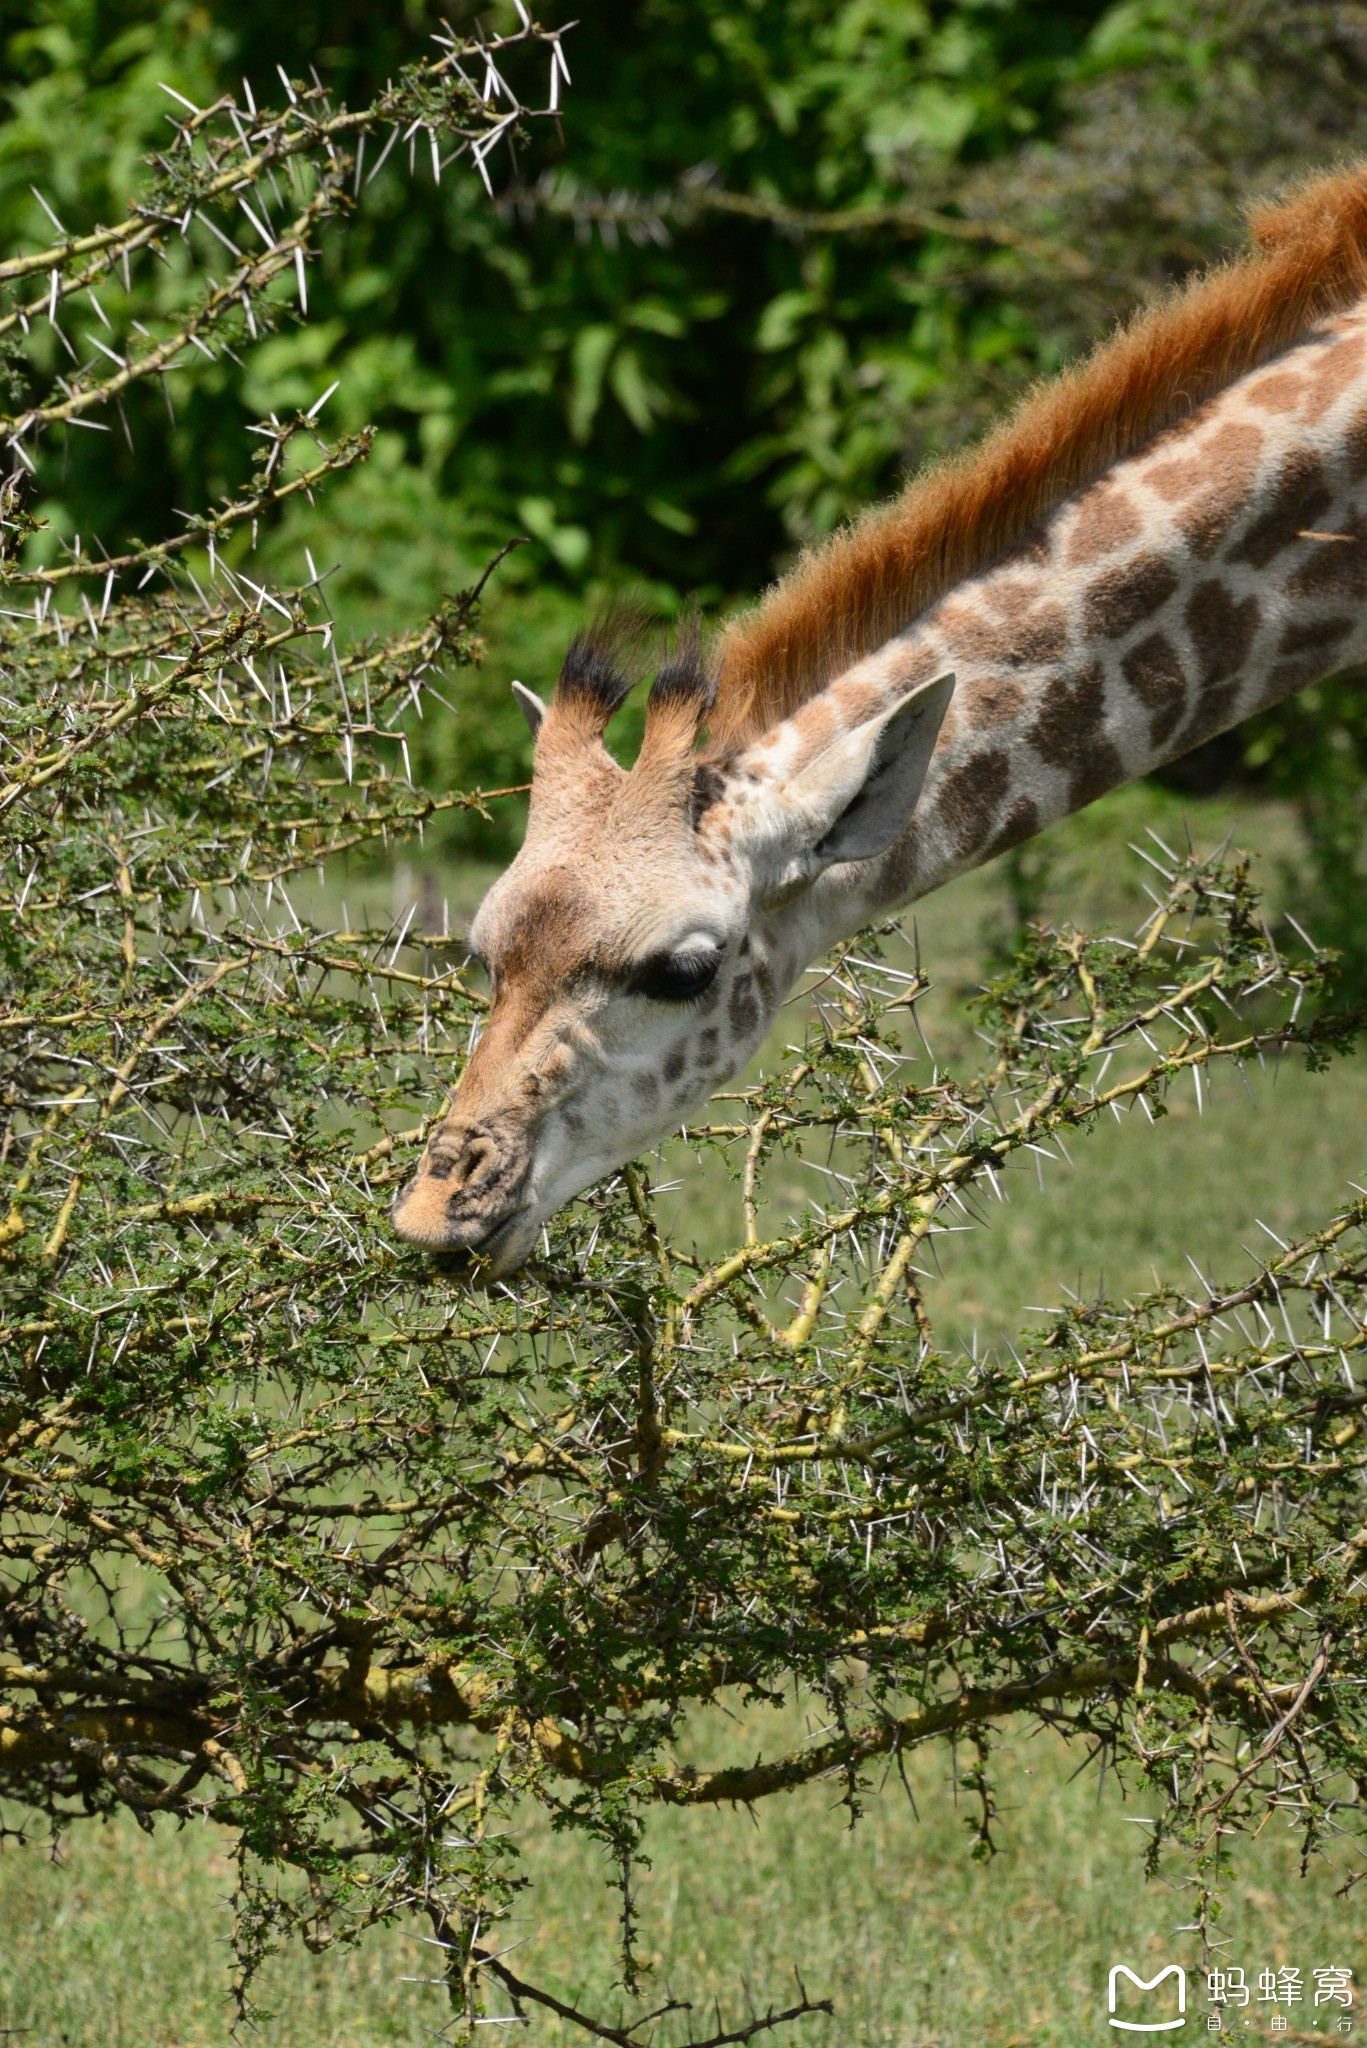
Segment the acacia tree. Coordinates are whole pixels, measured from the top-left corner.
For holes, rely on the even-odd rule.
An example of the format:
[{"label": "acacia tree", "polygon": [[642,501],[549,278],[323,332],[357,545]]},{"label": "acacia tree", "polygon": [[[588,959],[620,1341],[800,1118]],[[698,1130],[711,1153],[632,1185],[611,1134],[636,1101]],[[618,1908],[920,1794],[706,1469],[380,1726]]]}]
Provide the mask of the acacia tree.
[{"label": "acacia tree", "polygon": [[[382,1203],[426,1134],[416,1110],[457,1067],[483,1006],[444,934],[310,920],[301,883],[339,854],[396,848],[440,810],[509,800],[510,792],[423,793],[406,776],[405,724],[476,655],[477,590],[387,643],[338,645],[321,576],[269,589],[249,569],[255,525],[366,452],[323,439],[317,409],[263,425],[251,479],[174,535],[105,558],[89,537],[35,558],[17,471],[5,500],[0,866],[7,993],[0,1017],[3,1519],[0,1786],[53,1825],[106,1814],[216,1821],[236,1840],[238,1998],[269,1947],[295,1934],[317,1949],[414,1915],[437,1940],[454,2023],[547,2008],[601,2039],[743,2041],[822,2006],[818,1987],[706,2034],[639,1980],[630,1871],[656,1808],[759,1801],[833,1775],[856,1812],[868,1770],[935,1738],[972,1744],[980,1846],[994,1831],[993,1730],[1041,1721],[1109,1753],[1158,1802],[1150,1862],[1172,1845],[1214,1890],[1231,1835],[1294,1805],[1308,1844],[1357,1821],[1367,1778],[1362,1688],[1367,1201],[1357,1200],[1269,1259],[1197,1291],[1067,1307],[1005,1356],[970,1360],[938,1344],[919,1281],[934,1234],[994,1192],[1017,1154],[1163,1100],[1219,1066],[1298,1054],[1319,1065],[1351,1042],[1354,1020],[1329,1005],[1327,960],[1274,947],[1242,864],[1173,859],[1152,917],[1132,941],[1036,931],[982,1000],[986,1061],[956,1080],[910,1057],[920,979],[885,933],[840,954],[801,1046],[691,1136],[737,1180],[733,1245],[710,1260],[667,1241],[647,1167],[631,1168],[551,1225],[541,1257],[514,1283],[483,1289],[390,1240]],[[309,249],[358,184],[360,138],[483,157],[519,113],[504,74],[557,42],[534,28],[487,51],[455,42],[358,113],[296,85],[282,110],[186,109],[141,208],[3,266],[3,333],[32,339],[31,390],[3,424],[23,470],[58,429],[118,425],[121,392],[304,305]],[[622,1883],[622,2012],[587,2013],[500,1953],[499,1925],[521,1886],[514,1822],[529,1800],[600,1843]],[[826,1732],[790,1752],[680,1766],[675,1740],[706,1701],[778,1701],[796,1682],[825,1700]],[[835,1163],[834,1197],[765,1233],[764,1190],[776,1158],[817,1143]],[[162,262],[169,280],[161,329],[122,329],[119,292],[132,262]]]}]

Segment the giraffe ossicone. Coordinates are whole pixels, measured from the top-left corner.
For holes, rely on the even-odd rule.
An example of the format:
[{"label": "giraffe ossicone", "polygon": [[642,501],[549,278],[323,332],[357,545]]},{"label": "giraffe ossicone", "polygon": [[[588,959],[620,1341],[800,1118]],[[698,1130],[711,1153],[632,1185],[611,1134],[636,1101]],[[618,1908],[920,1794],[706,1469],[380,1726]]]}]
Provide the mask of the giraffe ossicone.
[{"label": "giraffe ossicone", "polygon": [[1355,168],[1253,218],[1258,252],[1188,287],[1033,398],[974,455],[941,467],[805,561],[708,656],[689,631],[652,683],[640,756],[627,772],[607,752],[602,733],[632,683],[632,625],[619,619],[574,641],[550,704],[515,686],[536,740],[526,843],[480,907],[470,937],[491,972],[492,1008],[447,1111],[391,1212],[398,1234],[423,1246],[478,1251],[495,1277],[520,1265],[557,1207],[659,1139],[747,1062],[803,969],[839,939],[1367,650],[1367,173]]}]

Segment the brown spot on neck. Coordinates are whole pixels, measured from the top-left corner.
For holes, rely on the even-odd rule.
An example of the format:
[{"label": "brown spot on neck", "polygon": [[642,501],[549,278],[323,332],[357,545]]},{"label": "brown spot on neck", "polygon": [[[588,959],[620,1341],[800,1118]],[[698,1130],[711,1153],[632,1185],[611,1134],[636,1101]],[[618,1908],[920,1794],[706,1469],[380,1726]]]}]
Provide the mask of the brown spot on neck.
[{"label": "brown spot on neck", "polygon": [[1070,809],[1079,809],[1123,778],[1123,766],[1116,748],[1105,735],[1106,695],[1104,670],[1098,661],[1074,675],[1062,677],[1052,688],[1029,737],[1044,761],[1068,772]]},{"label": "brown spot on neck", "polygon": [[971,676],[964,685],[964,713],[971,730],[986,730],[1007,722],[1018,714],[1025,702],[1025,693],[1020,684],[1008,677]]},{"label": "brown spot on neck", "polygon": [[1150,736],[1154,747],[1161,747],[1175,732],[1186,712],[1187,698],[1186,677],[1178,651],[1168,636],[1157,632],[1148,636],[1126,652],[1121,665],[1125,681],[1150,713]]},{"label": "brown spot on neck", "polygon": [[1159,609],[1178,588],[1179,574],[1174,565],[1160,554],[1148,553],[1098,578],[1085,595],[1084,620],[1087,638],[1119,639]]},{"label": "brown spot on neck", "polygon": [[1282,550],[1296,542],[1302,529],[1312,528],[1333,501],[1320,459],[1310,449],[1296,448],[1287,455],[1267,502],[1249,526],[1237,548],[1231,552],[1230,561],[1265,568]]},{"label": "brown spot on neck", "polygon": [[1007,618],[989,616],[986,608],[976,596],[974,600],[958,600],[941,608],[934,623],[946,646],[950,660],[998,668],[1031,668],[1060,658],[1066,648],[1068,632],[1066,611],[1056,602],[1039,602]]},{"label": "brown spot on neck", "polygon": [[1284,414],[1296,411],[1305,397],[1308,389],[1306,380],[1298,373],[1288,368],[1277,367],[1250,380],[1245,389],[1246,402],[1258,410],[1273,414]]},{"label": "brown spot on neck", "polygon": [[1082,496],[1077,505],[1075,524],[1064,553],[1064,566],[1071,567],[1084,564],[1137,539],[1142,531],[1141,515],[1123,486],[1112,479],[1104,481]]},{"label": "brown spot on neck", "polygon": [[1315,425],[1362,373],[1367,365],[1367,338],[1360,333],[1341,338],[1308,363],[1308,386],[1310,394],[1304,405],[1302,416],[1307,424]]},{"label": "brown spot on neck", "polygon": [[1185,620],[1200,666],[1197,688],[1189,719],[1181,730],[1181,743],[1185,749],[1226,729],[1234,721],[1248,661],[1261,616],[1258,599],[1251,595],[1236,603],[1221,582],[1209,580],[1195,586],[1186,605]]},{"label": "brown spot on neck", "polygon": [[1227,536],[1244,509],[1255,479],[1265,437],[1256,425],[1237,421],[1204,438],[1197,449],[1183,458],[1150,464],[1143,472],[1143,480],[1158,496],[1175,505],[1178,528],[1198,557],[1208,558]]},{"label": "brown spot on neck", "polygon": [[970,757],[945,775],[939,789],[938,810],[943,827],[959,855],[967,855],[988,841],[1010,784],[1010,758],[1002,749],[986,749]]},{"label": "brown spot on neck", "polygon": [[1354,622],[1350,617],[1332,616],[1327,618],[1299,621],[1293,619],[1286,624],[1277,651],[1283,655],[1313,653],[1327,660],[1352,632]]},{"label": "brown spot on neck", "polygon": [[1303,559],[1290,578],[1288,588],[1292,598],[1307,600],[1361,600],[1367,596],[1367,512],[1357,510],[1336,517],[1335,530],[1342,538],[1299,541]]},{"label": "brown spot on neck", "polygon": [[1030,797],[1021,797],[1013,804],[986,849],[986,857],[991,858],[1020,844],[1034,835],[1040,828],[1040,818],[1037,804]]},{"label": "brown spot on neck", "polygon": [[1207,579],[1194,586],[1185,609],[1185,621],[1200,663],[1199,685],[1202,691],[1239,674],[1246,665],[1261,616],[1259,600],[1251,594],[1236,603],[1221,580]]}]

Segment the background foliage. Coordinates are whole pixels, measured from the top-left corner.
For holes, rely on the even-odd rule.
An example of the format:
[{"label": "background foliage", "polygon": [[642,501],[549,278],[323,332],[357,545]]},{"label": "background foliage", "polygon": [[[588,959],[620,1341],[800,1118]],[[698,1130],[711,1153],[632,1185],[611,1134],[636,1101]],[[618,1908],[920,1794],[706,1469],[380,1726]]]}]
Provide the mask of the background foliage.
[{"label": "background foliage", "polygon": [[[509,673],[545,679],[585,602],[629,581],[669,612],[691,591],[715,608],[754,596],[796,547],[893,488],[908,468],[972,435],[1032,378],[1085,347],[1134,304],[1235,242],[1246,202],[1338,157],[1367,114],[1367,9],[1360,0],[1301,0],[1291,31],[1278,0],[649,0],[596,16],[568,41],[574,75],[562,132],[530,136],[497,171],[494,209],[476,181],[388,170],[368,187],[343,260],[333,240],[313,278],[315,320],[282,324],[241,359],[177,371],[175,424],[154,392],[129,407],[137,450],[76,435],[42,507],[54,533],[152,534],[236,479],[245,422],[311,402],[337,377],[330,423],[380,428],[371,460],[330,496],[325,528],[300,504],[271,533],[271,559],[291,576],[307,543],[337,565],[331,601],[343,624],[371,631],[412,619],[470,581],[513,531],[532,540],[498,572],[485,618],[492,656],[452,717],[436,706],[420,737],[418,768],[436,786],[517,781],[525,740],[505,687]],[[245,77],[260,96],[313,63],[342,94],[366,96],[417,49],[440,11],[417,0],[382,15],[366,7],[52,0],[4,10],[8,113],[0,127],[0,206],[13,234],[46,235],[33,185],[81,220],[116,216],[171,109],[159,80],[201,102]],[[1301,898],[1362,973],[1358,904],[1367,881],[1367,718],[1357,682],[1317,688],[1187,765],[1187,787],[1251,777],[1301,806],[1309,863]],[[466,815],[448,828],[468,848],[504,854],[517,825]]]}]

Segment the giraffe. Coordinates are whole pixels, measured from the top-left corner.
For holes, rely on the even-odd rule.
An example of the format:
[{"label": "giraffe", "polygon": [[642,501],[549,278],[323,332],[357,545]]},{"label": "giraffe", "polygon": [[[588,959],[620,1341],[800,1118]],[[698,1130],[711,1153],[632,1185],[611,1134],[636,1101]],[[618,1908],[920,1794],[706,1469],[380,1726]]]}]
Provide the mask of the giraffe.
[{"label": "giraffe", "polygon": [[709,652],[687,631],[653,680],[639,756],[627,771],[608,754],[602,735],[633,680],[629,633],[612,620],[572,642],[550,704],[514,684],[535,738],[525,844],[480,905],[469,940],[491,976],[492,1009],[453,1096],[391,1213],[398,1235],[419,1245],[480,1253],[489,1278],[516,1270],[554,1210],[673,1129],[752,1056],[803,969],[838,940],[1367,651],[1367,165],[1326,177],[1251,218],[1255,248],[1140,316],[1076,369],[1042,388],[978,450],[936,468],[807,558]]}]

